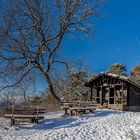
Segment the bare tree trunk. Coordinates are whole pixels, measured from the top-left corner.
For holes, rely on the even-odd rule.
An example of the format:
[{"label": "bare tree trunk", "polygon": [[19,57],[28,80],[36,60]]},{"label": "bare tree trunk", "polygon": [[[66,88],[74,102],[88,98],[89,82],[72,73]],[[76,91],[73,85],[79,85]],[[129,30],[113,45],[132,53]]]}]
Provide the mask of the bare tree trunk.
[{"label": "bare tree trunk", "polygon": [[23,92],[24,104],[27,105],[27,103],[26,92],[25,91]]},{"label": "bare tree trunk", "polygon": [[47,72],[45,75],[48,82],[48,86],[51,93],[55,99],[59,102],[61,101],[61,100],[56,94],[54,90],[53,84],[49,75],[48,74]]}]

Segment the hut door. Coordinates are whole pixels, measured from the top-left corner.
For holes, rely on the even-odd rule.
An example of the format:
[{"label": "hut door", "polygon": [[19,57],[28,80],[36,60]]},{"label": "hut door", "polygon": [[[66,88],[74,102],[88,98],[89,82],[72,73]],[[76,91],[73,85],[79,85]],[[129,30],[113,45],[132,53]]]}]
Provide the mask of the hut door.
[{"label": "hut door", "polygon": [[114,104],[114,88],[110,88],[109,99],[109,104]]},{"label": "hut door", "polygon": [[102,92],[102,104],[104,107],[108,107],[108,88],[107,87],[103,87]]}]

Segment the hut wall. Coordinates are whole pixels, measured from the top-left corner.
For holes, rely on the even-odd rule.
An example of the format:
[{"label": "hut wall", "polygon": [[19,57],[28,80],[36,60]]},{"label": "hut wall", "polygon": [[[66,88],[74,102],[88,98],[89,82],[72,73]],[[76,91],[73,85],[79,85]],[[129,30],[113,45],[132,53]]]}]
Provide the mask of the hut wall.
[{"label": "hut wall", "polygon": [[97,89],[93,88],[92,87],[93,98],[93,102],[94,100],[96,104],[98,101],[97,97],[98,97],[97,93]]},{"label": "hut wall", "polygon": [[140,102],[139,89],[138,88],[131,85],[129,87],[129,106],[138,106],[136,105],[140,106]]},{"label": "hut wall", "polygon": [[140,112],[140,97],[139,92],[140,94],[140,89],[136,87],[132,86],[134,85],[129,85],[129,92],[128,90],[129,98],[129,106],[125,105],[123,107],[124,112],[125,111],[129,111]]},{"label": "hut wall", "polygon": [[123,111],[129,111],[140,112],[140,106],[136,105],[138,106],[130,106],[124,105],[123,107]]}]

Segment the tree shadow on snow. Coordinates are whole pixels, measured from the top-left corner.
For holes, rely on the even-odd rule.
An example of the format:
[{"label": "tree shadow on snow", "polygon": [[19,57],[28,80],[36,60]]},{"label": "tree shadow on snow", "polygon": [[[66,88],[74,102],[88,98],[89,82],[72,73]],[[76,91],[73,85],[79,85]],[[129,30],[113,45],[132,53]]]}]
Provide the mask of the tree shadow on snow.
[{"label": "tree shadow on snow", "polygon": [[46,119],[37,124],[30,126],[32,125],[28,126],[20,126],[21,129],[32,129],[39,130],[54,129],[65,128],[69,128],[77,126],[81,126],[79,125],[86,123],[85,119],[86,120],[90,118],[101,117],[102,117],[114,115],[121,114],[125,113],[126,112],[122,112],[106,109],[97,109],[99,110],[95,110],[94,113],[82,115],[78,118],[80,118],[78,121],[77,117],[68,117],[68,116],[61,118],[56,118]]},{"label": "tree shadow on snow", "polygon": [[104,117],[114,115],[127,113],[125,112],[119,111],[108,109],[98,109],[96,110],[92,113],[84,115],[81,115],[80,117],[81,119],[85,119],[97,117]]},{"label": "tree shadow on snow", "polygon": [[94,117],[102,117],[114,115],[120,114],[124,114],[125,112],[118,111],[114,110],[104,109],[98,109],[100,110],[96,110],[94,113]]},{"label": "tree shadow on snow", "polygon": [[65,118],[60,118],[46,119],[43,121],[39,123],[32,126],[20,126],[21,129],[31,129],[40,130],[53,129],[64,128],[68,128],[76,126],[78,126],[82,123],[85,123],[83,122],[76,122],[77,119],[76,118],[68,117],[63,117]]}]

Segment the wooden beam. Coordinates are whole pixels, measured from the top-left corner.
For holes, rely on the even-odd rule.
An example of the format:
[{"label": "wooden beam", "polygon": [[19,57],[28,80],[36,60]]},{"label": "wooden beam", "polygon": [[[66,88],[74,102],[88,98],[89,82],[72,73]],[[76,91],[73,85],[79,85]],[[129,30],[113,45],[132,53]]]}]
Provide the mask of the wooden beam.
[{"label": "wooden beam", "polygon": [[103,87],[101,85],[100,97],[100,103],[102,106],[102,97],[103,91]]},{"label": "wooden beam", "polygon": [[108,93],[108,106],[110,103],[110,88],[109,86]]},{"label": "wooden beam", "polygon": [[127,106],[129,106],[129,90],[130,92],[129,88],[129,84],[127,84]]},{"label": "wooden beam", "polygon": [[122,85],[122,89],[121,102],[122,108],[121,109],[123,112],[123,98],[124,92],[123,87]]}]

